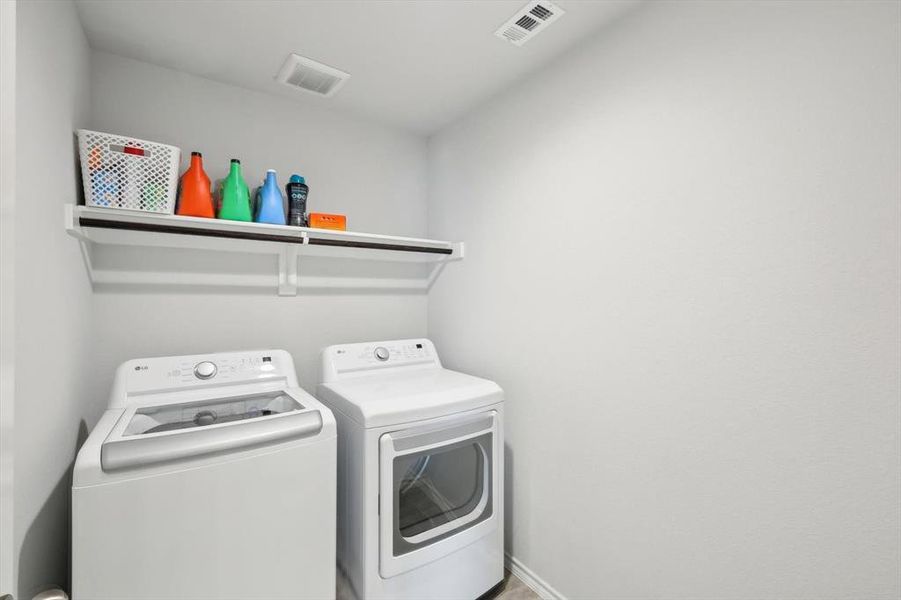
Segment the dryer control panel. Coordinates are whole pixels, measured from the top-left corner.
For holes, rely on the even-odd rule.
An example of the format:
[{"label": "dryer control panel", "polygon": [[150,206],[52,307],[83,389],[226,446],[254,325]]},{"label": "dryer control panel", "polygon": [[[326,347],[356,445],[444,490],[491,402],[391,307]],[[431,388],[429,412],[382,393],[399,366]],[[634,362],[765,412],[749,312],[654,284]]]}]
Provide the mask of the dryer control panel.
[{"label": "dryer control panel", "polygon": [[408,339],[365,343],[346,344],[330,346],[323,351],[322,373],[321,381],[326,382],[367,373],[378,370],[396,368],[430,366],[440,367],[441,365],[433,344],[428,339]]}]

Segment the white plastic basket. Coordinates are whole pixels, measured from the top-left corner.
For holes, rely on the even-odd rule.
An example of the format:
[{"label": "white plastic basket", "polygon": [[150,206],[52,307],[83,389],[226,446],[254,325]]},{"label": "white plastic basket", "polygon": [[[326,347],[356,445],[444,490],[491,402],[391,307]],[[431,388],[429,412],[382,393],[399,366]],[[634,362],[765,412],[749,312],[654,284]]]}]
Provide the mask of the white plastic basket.
[{"label": "white plastic basket", "polygon": [[79,150],[86,206],[169,214],[174,213],[181,150],[173,146],[112,134],[78,129]]}]

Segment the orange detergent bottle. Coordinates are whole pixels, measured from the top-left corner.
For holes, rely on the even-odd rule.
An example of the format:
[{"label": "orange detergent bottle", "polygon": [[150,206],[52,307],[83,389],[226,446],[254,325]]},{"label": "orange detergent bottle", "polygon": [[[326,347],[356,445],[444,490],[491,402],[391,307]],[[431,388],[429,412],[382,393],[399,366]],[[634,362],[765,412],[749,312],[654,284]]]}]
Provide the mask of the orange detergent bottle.
[{"label": "orange detergent bottle", "polygon": [[190,166],[181,177],[180,193],[176,215],[215,218],[215,213],[211,190],[210,179],[204,171],[202,164],[202,154],[198,152],[192,152]]}]

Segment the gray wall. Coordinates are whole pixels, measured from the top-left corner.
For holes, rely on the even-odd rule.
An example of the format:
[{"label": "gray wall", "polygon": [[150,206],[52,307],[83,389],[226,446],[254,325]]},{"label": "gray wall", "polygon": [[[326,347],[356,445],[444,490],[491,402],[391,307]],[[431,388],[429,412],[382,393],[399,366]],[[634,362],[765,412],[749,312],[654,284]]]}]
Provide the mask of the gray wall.
[{"label": "gray wall", "polygon": [[[92,128],[173,144],[182,148],[185,167],[191,150],[203,151],[205,168],[212,179],[224,177],[231,157],[241,158],[247,183],[257,185],[269,167],[277,169],[281,186],[292,171],[304,174],[310,187],[309,210],[347,214],[350,229],[422,237],[426,231],[426,139],[331,111],[318,99],[297,102],[219,83],[96,51],[91,57]],[[335,343],[426,335],[426,296],[422,294],[317,294],[278,298],[274,289],[261,294],[205,293],[94,293],[94,393],[106,397],[115,365],[128,358],[280,346],[293,354],[304,387],[315,389],[321,347]]]},{"label": "gray wall", "polygon": [[448,366],[496,378],[508,393],[508,550],[557,592],[572,598],[898,598],[899,590],[899,373],[901,330],[899,217],[901,5],[896,2],[651,2],[430,140],[429,233],[440,238],[466,240],[468,259],[442,277],[429,296],[429,330]]},{"label": "gray wall", "polygon": [[15,530],[13,474],[15,442],[14,427],[14,388],[15,316],[14,308],[15,292],[15,221],[15,114],[16,6],[15,2],[0,2],[0,133],[0,243],[0,416],[0,533],[0,595],[15,592],[16,540],[13,534]]},{"label": "gray wall", "polygon": [[88,341],[91,331],[91,293],[76,242],[63,230],[63,204],[76,202],[78,187],[73,130],[87,124],[89,96],[89,50],[73,5],[68,2],[21,1],[17,3],[17,70],[16,93],[17,161],[15,211],[15,412],[16,416],[14,492],[15,514],[14,537],[18,555],[18,595],[29,599],[37,587],[47,583],[67,586],[70,470],[83,430],[83,420],[95,411],[97,402],[85,393],[90,355]]}]

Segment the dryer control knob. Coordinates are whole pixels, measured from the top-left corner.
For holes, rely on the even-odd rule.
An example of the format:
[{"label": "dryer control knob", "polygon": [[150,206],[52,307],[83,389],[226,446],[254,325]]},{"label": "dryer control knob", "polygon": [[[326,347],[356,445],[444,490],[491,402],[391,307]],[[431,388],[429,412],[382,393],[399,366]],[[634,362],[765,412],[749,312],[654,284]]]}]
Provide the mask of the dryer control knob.
[{"label": "dryer control knob", "polygon": [[215,363],[208,361],[204,361],[195,365],[194,372],[195,376],[200,379],[211,379],[217,372],[217,367]]},{"label": "dryer control knob", "polygon": [[380,361],[384,361],[388,360],[389,356],[389,352],[387,348],[383,347],[377,347],[374,352],[375,357]]}]

